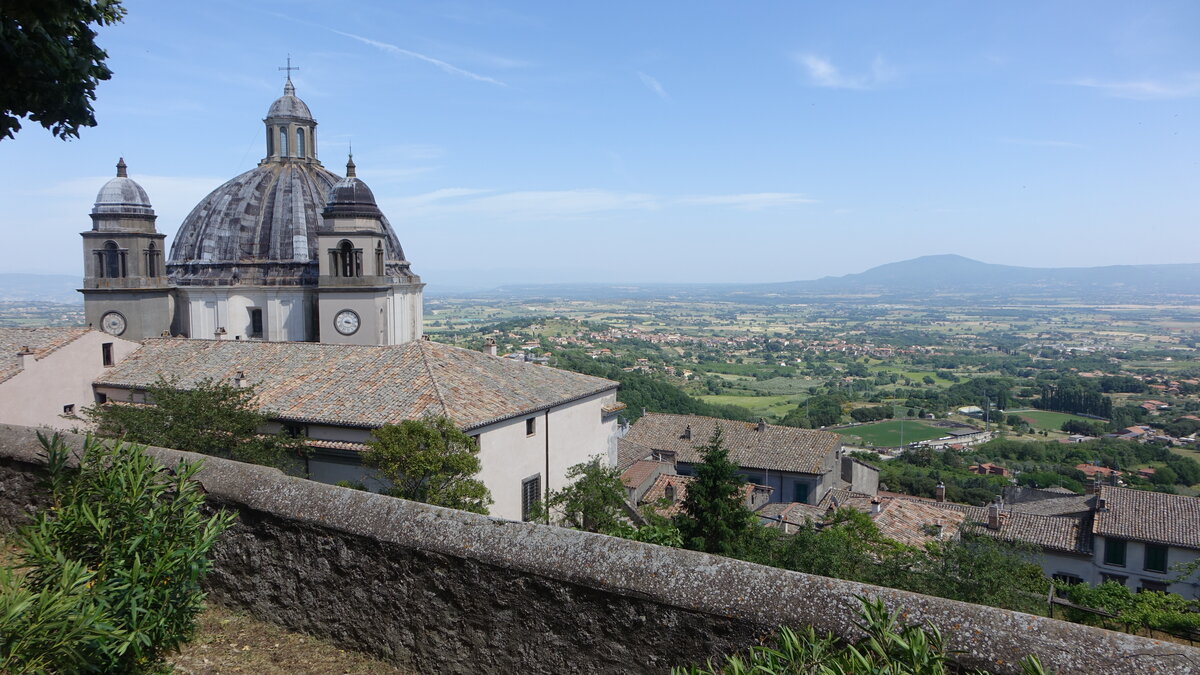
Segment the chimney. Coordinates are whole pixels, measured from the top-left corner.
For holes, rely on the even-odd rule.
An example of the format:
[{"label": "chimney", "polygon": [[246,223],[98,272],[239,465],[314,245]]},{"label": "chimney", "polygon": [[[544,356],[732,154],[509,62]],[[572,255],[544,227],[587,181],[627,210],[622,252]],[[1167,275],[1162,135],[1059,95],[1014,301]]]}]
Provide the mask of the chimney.
[{"label": "chimney", "polygon": [[681,438],[685,440],[692,440],[692,427],[688,424],[682,434]]},{"label": "chimney", "polygon": [[1118,486],[1118,472],[1114,471],[1109,474],[1109,484],[1112,486]]},{"label": "chimney", "polygon": [[33,364],[35,357],[34,353],[30,347],[24,344],[17,353],[22,370],[27,369]]},{"label": "chimney", "polygon": [[495,339],[490,337],[485,340],[484,351],[487,354],[491,356],[497,356],[497,345]]},{"label": "chimney", "polygon": [[673,483],[668,482],[664,489],[664,493],[665,497],[668,501],[673,503],[675,500],[675,487]]},{"label": "chimney", "polygon": [[249,386],[248,381],[243,370],[238,370],[235,375],[233,379],[234,386],[238,388],[245,388]]},{"label": "chimney", "polygon": [[765,419],[760,417],[758,421],[757,428],[757,432],[765,432],[767,425]]},{"label": "chimney", "polygon": [[871,500],[871,514],[875,515],[880,513],[882,509],[882,504],[881,500],[877,496]]},{"label": "chimney", "polygon": [[936,488],[936,501],[940,503],[944,503],[946,495],[946,488],[944,482],[939,482]]},{"label": "chimney", "polygon": [[1097,511],[1106,511],[1106,499],[1102,497],[1097,499]]},{"label": "chimney", "polygon": [[223,327],[218,327],[214,332],[215,340],[222,340],[227,333],[226,329]]},{"label": "chimney", "polygon": [[988,519],[987,528],[994,530],[999,530],[1001,525],[999,503],[993,502],[988,508]]}]

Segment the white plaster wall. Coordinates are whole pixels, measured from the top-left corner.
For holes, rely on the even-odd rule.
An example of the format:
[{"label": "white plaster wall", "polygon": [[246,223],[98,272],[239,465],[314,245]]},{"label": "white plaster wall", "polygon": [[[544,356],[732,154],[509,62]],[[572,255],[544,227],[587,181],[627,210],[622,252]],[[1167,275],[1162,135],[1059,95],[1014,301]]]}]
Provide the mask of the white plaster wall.
[{"label": "white plaster wall", "polygon": [[274,341],[305,341],[310,339],[307,316],[311,303],[309,290],[243,286],[199,290],[180,289],[179,311],[185,314],[180,323],[181,329],[188,337],[214,339],[217,328],[224,328],[226,332],[222,339],[249,339],[251,308],[263,309],[263,339]]},{"label": "white plaster wall", "polygon": [[[471,432],[480,435],[480,453],[481,471],[478,476],[490,492],[494,502],[489,511],[491,515],[514,520],[522,520],[521,485],[523,480],[534,475],[541,474],[543,495],[546,487],[544,413],[513,419]],[[536,417],[536,432],[531,436],[526,435],[526,417]]]},{"label": "white plaster wall", "polygon": [[[1167,561],[1167,572],[1161,573],[1144,569],[1145,555],[1145,543],[1136,541],[1126,541],[1126,562],[1124,566],[1109,565],[1104,563],[1104,556],[1106,537],[1096,535],[1093,562],[1092,584],[1102,583],[1101,573],[1127,576],[1126,586],[1135,591],[1139,588],[1142,580],[1149,580],[1168,583],[1179,574],[1170,569],[1179,564],[1192,562],[1200,556],[1200,551],[1169,546]],[[1170,584],[1169,590],[1186,598],[1200,598],[1200,588],[1194,576],[1190,581]]]},{"label": "white plaster wall", "polygon": [[64,405],[73,404],[77,415],[84,407],[94,404],[92,382],[104,372],[102,344],[113,343],[114,362],[119,362],[139,347],[139,343],[122,339],[97,331],[89,332],[41,359],[25,358],[25,369],[0,384],[0,422],[11,424],[67,430],[87,428],[83,419],[66,419],[61,417]]}]

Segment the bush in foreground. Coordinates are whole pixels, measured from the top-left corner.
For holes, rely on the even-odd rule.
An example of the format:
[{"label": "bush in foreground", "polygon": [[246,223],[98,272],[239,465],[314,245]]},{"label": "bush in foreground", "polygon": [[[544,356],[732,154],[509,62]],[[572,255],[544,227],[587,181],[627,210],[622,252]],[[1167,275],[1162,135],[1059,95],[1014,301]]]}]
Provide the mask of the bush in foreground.
[{"label": "bush in foreground", "polygon": [[191,638],[204,596],[199,582],[212,566],[206,556],[220,534],[230,525],[234,516],[224,513],[206,516],[202,513],[203,492],[193,479],[201,464],[182,462],[172,469],[163,469],[138,446],[119,441],[108,443],[88,437],[80,455],[78,471],[66,466],[71,452],[57,435],[51,439],[39,436],[47,455],[52,506],[38,514],[33,524],[22,529],[17,538],[25,578],[19,579],[8,570],[0,583],[0,672],[147,672],[161,669],[164,656]]}]

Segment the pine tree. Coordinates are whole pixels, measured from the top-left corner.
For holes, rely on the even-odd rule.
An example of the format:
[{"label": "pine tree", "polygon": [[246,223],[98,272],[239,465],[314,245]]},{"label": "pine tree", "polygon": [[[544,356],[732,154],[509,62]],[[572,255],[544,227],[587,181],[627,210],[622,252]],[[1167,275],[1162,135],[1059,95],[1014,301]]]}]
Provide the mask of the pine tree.
[{"label": "pine tree", "polygon": [[703,461],[695,466],[695,479],[688,486],[681,513],[676,520],[686,548],[727,556],[735,555],[750,533],[755,521],[754,515],[744,504],[743,490],[744,482],[738,471],[738,467],[728,460],[728,451],[724,446],[721,431],[719,426],[702,450]]}]

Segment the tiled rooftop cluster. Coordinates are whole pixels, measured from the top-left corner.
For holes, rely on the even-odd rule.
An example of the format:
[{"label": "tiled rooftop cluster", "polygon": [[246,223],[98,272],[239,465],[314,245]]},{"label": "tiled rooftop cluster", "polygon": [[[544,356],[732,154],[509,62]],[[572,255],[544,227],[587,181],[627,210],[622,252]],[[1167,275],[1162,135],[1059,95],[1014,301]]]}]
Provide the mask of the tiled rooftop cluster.
[{"label": "tiled rooftop cluster", "polygon": [[88,332],[88,328],[78,327],[42,327],[34,328],[12,327],[0,327],[0,383],[10,379],[22,370],[20,358],[17,353],[27,346],[37,359],[43,358],[54,351],[72,342]]},{"label": "tiled rooftop cluster", "polygon": [[446,416],[466,430],[617,388],[615,381],[494,357],[482,353],[423,340],[392,346],[352,346],[296,342],[258,342],[163,338],[146,340],[141,348],[97,381],[98,386],[144,389],[164,378],[185,388],[206,379],[231,383],[240,372],[256,389],[258,404],[270,415],[281,420],[369,428],[433,414]]},{"label": "tiled rooftop cluster", "polygon": [[717,428],[721,428],[724,445],[732,462],[744,468],[817,474],[825,472],[825,460],[842,446],[840,439],[835,433],[781,426],[748,423],[695,416],[649,413],[637,421],[623,440],[630,448],[639,447],[674,452],[679,462],[697,463],[702,459],[701,450],[708,442]]}]

